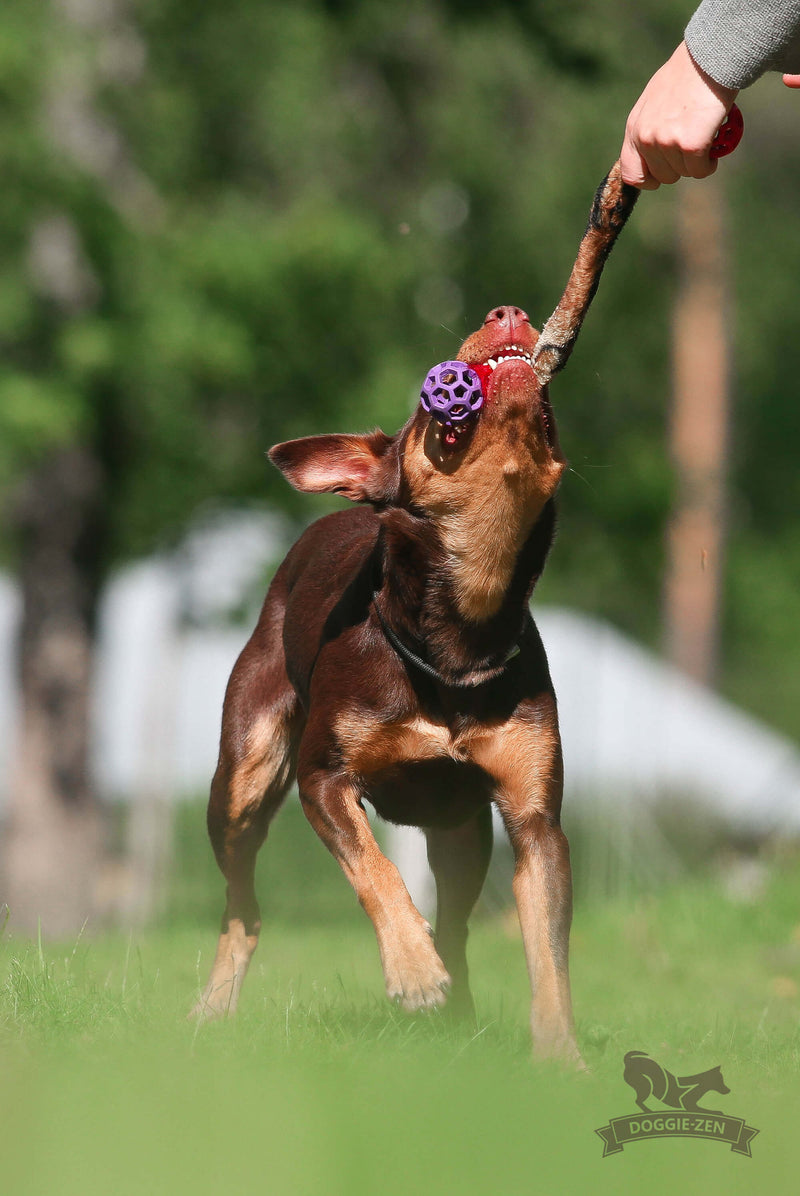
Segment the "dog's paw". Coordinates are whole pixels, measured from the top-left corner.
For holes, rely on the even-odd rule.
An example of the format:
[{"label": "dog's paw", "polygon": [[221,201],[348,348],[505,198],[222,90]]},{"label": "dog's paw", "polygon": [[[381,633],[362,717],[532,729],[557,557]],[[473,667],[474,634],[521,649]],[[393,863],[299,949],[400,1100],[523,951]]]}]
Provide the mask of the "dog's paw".
[{"label": "dog's paw", "polygon": [[393,944],[384,959],[387,994],[390,1000],[409,1012],[434,1009],[445,1004],[452,983],[451,978],[434,948],[429,929],[427,926],[424,932],[413,944]]},{"label": "dog's paw", "polygon": [[387,993],[390,1000],[408,1012],[431,1010],[442,1006],[446,1003],[450,986],[450,977],[443,968],[439,975],[408,975],[387,985]]},{"label": "dog's paw", "polygon": [[534,1032],[533,1037],[533,1057],[535,1061],[543,1061],[550,1060],[560,1063],[569,1070],[574,1070],[580,1073],[589,1073],[589,1069],[581,1055],[574,1034],[570,1028],[566,1028],[560,1032],[545,1034]]},{"label": "dog's paw", "polygon": [[186,1016],[188,1021],[193,1021],[199,1023],[214,1019],[219,1016],[218,1012],[210,1008],[203,999],[199,999]]},{"label": "dog's paw", "polygon": [[231,1000],[232,992],[231,985],[226,985],[224,990],[213,990],[207,989],[200,997],[187,1015],[187,1019],[202,1022],[210,1021],[227,1016],[236,1010]]}]

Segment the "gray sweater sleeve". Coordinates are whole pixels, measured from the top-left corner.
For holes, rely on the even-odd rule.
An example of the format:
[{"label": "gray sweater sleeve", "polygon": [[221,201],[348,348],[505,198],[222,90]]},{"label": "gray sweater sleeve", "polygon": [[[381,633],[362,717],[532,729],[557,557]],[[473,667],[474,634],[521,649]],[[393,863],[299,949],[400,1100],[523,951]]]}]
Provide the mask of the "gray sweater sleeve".
[{"label": "gray sweater sleeve", "polygon": [[739,89],[746,87],[769,69],[800,73],[800,0],[703,0],[689,22],[685,34],[685,42],[693,59],[710,77],[723,86]]}]

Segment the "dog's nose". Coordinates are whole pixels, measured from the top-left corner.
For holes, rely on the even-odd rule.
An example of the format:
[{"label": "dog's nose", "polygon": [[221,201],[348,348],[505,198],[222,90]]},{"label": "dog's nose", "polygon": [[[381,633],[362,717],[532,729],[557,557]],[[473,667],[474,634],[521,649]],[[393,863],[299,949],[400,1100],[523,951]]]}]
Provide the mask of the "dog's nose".
[{"label": "dog's nose", "polygon": [[521,324],[530,322],[527,313],[523,310],[515,306],[502,306],[493,309],[489,312],[484,322],[486,324],[490,324],[496,322],[507,327],[509,332]]}]

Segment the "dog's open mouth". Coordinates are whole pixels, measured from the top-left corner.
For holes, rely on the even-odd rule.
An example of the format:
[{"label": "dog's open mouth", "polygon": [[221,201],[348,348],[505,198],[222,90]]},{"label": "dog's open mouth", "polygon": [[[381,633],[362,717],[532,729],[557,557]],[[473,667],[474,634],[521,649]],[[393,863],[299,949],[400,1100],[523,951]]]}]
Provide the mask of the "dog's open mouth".
[{"label": "dog's open mouth", "polygon": [[[470,366],[480,379],[484,399],[488,400],[490,383],[497,369],[506,362],[521,361],[533,371],[533,353],[518,344],[512,343],[494,351],[484,362],[474,363]],[[552,449],[556,449],[555,422],[552,407],[547,394],[541,394],[538,410],[548,446]],[[455,438],[453,444],[458,443]]]},{"label": "dog's open mouth", "polygon": [[525,361],[529,366],[533,367],[533,358],[532,354],[521,346],[515,344],[511,344],[506,346],[486,360],[485,365],[493,372],[501,364],[506,361],[518,359]]},{"label": "dog's open mouth", "polygon": [[489,381],[498,367],[505,362],[516,360],[520,360],[526,363],[529,367],[533,368],[533,357],[531,352],[516,344],[509,344],[498,350],[493,350],[491,355],[481,362],[471,364],[471,367],[480,379],[484,399],[488,398]]}]

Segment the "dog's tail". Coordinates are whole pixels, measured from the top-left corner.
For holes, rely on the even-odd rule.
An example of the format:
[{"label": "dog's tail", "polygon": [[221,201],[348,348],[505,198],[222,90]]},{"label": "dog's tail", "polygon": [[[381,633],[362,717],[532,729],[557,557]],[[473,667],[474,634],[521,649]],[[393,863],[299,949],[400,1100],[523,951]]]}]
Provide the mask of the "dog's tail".
[{"label": "dog's tail", "polygon": [[533,358],[533,369],[543,387],[567,362],[597,288],[605,262],[640,193],[638,189],[622,181],[620,163],[617,161],[596,192],[589,219],[568,283],[556,308],[542,330]]}]

